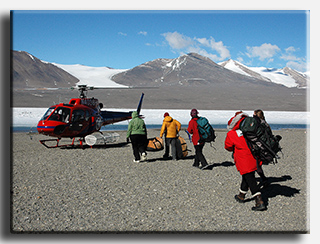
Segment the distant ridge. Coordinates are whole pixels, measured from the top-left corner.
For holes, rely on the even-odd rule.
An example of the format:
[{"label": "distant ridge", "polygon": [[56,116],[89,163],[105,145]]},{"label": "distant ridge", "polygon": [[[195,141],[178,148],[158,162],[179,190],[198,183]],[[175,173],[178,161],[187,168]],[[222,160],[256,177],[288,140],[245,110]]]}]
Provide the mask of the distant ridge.
[{"label": "distant ridge", "polygon": [[263,76],[238,62],[231,59],[227,60],[227,61],[220,63],[220,65],[228,69],[241,74],[253,77],[257,79],[263,80],[269,82],[271,82],[271,80]]},{"label": "distant ridge", "polygon": [[30,54],[26,52],[22,51],[11,51],[11,72],[12,88],[23,88],[46,87],[50,88],[61,87],[70,87],[75,85],[80,80],[78,79],[62,69],[50,63],[44,62]]},{"label": "distant ridge", "polygon": [[281,69],[272,69],[261,67],[248,67],[235,60],[230,59],[226,61],[218,64],[224,67],[235,72],[252,77],[270,82],[276,83],[278,84],[282,84],[288,87],[306,88],[308,87],[309,77],[288,67]]}]

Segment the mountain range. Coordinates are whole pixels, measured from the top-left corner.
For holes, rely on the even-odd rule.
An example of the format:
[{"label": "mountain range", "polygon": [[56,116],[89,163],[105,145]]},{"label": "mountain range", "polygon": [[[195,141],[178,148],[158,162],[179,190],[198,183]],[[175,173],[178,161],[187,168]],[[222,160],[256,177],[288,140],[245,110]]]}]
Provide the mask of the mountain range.
[{"label": "mountain range", "polygon": [[258,68],[250,68],[236,61],[231,60],[218,64],[208,58],[195,53],[191,53],[174,59],[164,59],[162,58],[147,62],[126,71],[116,74],[111,79],[120,84],[132,86],[167,86],[178,85],[183,86],[216,85],[220,84],[233,86],[242,85],[272,86],[273,83],[283,85],[289,87],[306,88],[308,79],[306,75],[300,73],[287,67],[280,70],[276,69]]},{"label": "mountain range", "polygon": [[[41,87],[64,87],[73,86],[78,83],[108,87],[123,86],[132,86],[141,89],[115,89],[107,92],[109,99],[105,98],[106,91],[95,90],[95,94],[101,94],[108,106],[124,108],[135,104],[141,90],[145,93],[145,100],[150,100],[144,103],[144,108],[177,108],[196,107],[200,109],[252,109],[302,111],[307,109],[307,89],[302,89],[308,87],[308,77],[303,74],[289,68],[280,69],[250,68],[236,61],[231,60],[218,64],[208,58],[195,53],[184,55],[174,59],[167,59],[161,58],[141,64],[131,69],[117,70],[106,67],[97,68],[79,65],[62,65],[45,62],[26,52],[16,51],[11,51],[11,79],[13,91],[13,97],[12,106],[42,106],[44,100],[52,102],[56,101],[59,94],[59,101],[66,102],[70,99],[70,93],[66,91],[59,91],[58,96],[56,91],[44,91],[40,92],[23,91],[24,88]],[[122,95],[125,99],[119,99]]]}]

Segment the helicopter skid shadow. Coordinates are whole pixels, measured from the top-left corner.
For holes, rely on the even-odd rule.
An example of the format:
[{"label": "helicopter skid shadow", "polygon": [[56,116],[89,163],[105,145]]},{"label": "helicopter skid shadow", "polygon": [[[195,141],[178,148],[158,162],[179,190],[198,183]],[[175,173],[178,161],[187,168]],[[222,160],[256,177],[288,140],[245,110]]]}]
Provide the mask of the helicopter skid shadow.
[{"label": "helicopter skid shadow", "polygon": [[106,144],[93,145],[93,146],[86,145],[80,146],[82,145],[73,145],[75,146],[70,145],[58,147],[61,149],[101,149],[116,148],[120,148],[125,147],[129,144],[125,142],[121,142],[123,143]]},{"label": "helicopter skid shadow", "polygon": [[[159,157],[161,158],[156,158],[148,159],[147,162],[152,163],[150,162],[163,161],[171,161],[172,159],[172,157],[163,158],[165,157]],[[179,158],[178,161],[185,160],[194,159],[194,156],[192,155],[190,156],[188,156],[183,158]]]}]

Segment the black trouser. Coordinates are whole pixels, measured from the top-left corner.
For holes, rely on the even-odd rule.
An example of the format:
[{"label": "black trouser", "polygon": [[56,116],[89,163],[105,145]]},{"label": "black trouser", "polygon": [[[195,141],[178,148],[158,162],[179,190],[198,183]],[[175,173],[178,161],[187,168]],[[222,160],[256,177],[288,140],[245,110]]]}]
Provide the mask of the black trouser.
[{"label": "black trouser", "polygon": [[176,148],[177,138],[165,138],[165,152],[164,157],[169,157],[169,148],[171,144],[172,157],[174,160],[177,159],[176,152]]},{"label": "black trouser", "polygon": [[130,139],[132,144],[133,152],[135,159],[136,160],[140,160],[140,154],[143,154],[141,153],[146,152],[147,143],[148,143],[147,137],[146,135],[138,134],[133,134],[135,135],[130,135]]},{"label": "black trouser", "polygon": [[198,167],[200,162],[202,167],[208,165],[208,164],[202,152],[204,146],[204,142],[203,144],[193,146],[195,147],[195,158],[194,163],[193,165]]},{"label": "black trouser", "polygon": [[256,181],[255,175],[255,171],[245,174],[242,175],[242,180],[240,188],[240,192],[245,193],[250,189],[251,192],[253,197],[259,194],[262,194],[259,192],[259,188]]}]

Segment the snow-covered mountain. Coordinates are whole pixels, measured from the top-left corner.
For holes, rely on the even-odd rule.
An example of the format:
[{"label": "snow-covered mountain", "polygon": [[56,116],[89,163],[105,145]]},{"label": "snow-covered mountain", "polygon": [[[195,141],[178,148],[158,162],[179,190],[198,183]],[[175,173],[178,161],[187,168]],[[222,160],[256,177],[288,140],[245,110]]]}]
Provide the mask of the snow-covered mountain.
[{"label": "snow-covered mountain", "polygon": [[228,69],[240,74],[275,83],[285,85],[283,86],[290,87],[305,88],[308,86],[308,82],[309,78],[306,75],[296,71],[288,67],[281,69],[270,68],[260,67],[248,67],[235,60],[230,59],[227,61],[218,64]]},{"label": "snow-covered mountain", "polygon": [[[93,95],[110,108],[122,108],[129,105],[136,108],[137,98],[141,97],[141,92],[145,92],[145,109],[166,108],[184,109],[194,107],[201,109],[234,110],[257,109],[281,111],[305,111],[307,107],[307,89],[291,88],[272,82],[270,78],[262,75],[250,68],[242,68],[239,72],[239,66],[234,65],[238,72],[233,71],[214,62],[209,58],[193,53],[183,55],[175,59],[158,59],[144,63],[128,70],[113,69],[106,67],[91,67],[80,65],[69,65],[53,64],[39,60],[35,57],[25,52],[14,52],[11,58],[12,70],[12,81],[13,92],[12,107],[37,107],[47,104],[55,104],[59,102],[69,102],[70,98],[75,96],[76,92],[68,89],[63,89],[58,92],[56,90],[44,89],[36,90],[23,88],[43,88],[70,87],[76,84],[86,84],[90,86],[115,88],[126,86],[133,86],[141,89],[113,89],[112,91],[96,90]],[[297,74],[294,70],[284,69],[283,72],[291,73],[290,77]],[[153,85],[155,89],[143,90],[148,86],[150,89]],[[289,77],[289,75],[282,75],[281,77]]]},{"label": "snow-covered mountain", "polygon": [[155,86],[159,87],[170,86],[191,87],[208,86],[208,89],[213,86],[222,88],[223,87],[236,87],[240,88],[249,87],[254,87],[257,89],[264,89],[266,86],[271,87],[279,86],[279,84],[274,83],[261,77],[249,76],[230,71],[230,70],[214,62],[210,59],[196,53],[190,53],[174,59],[164,59],[160,58],[142,64],[124,72],[116,74],[112,78],[115,82],[129,86]]},{"label": "snow-covered mountain", "polygon": [[51,63],[41,60],[34,56],[24,51],[11,51],[12,65],[12,87],[17,88],[45,88],[68,87],[83,84],[98,87],[109,87],[111,88],[126,87],[111,80],[111,77],[116,74],[127,70],[121,69],[114,69],[106,67],[91,67],[78,64],[72,65],[66,65]]},{"label": "snow-covered mountain", "polygon": [[304,88],[308,87],[309,77],[290,68],[286,67],[282,69],[278,69],[261,67],[249,67],[231,59],[227,61],[217,64],[208,58],[194,53],[187,54],[174,59],[165,59],[161,58],[141,64],[131,69],[114,69],[106,67],[91,67],[77,64],[73,65],[65,65],[45,62],[26,52],[12,51],[12,83],[13,87],[21,88],[44,87],[69,87],[75,84],[85,84],[97,87],[106,87],[149,86],[170,86],[175,85],[192,86],[220,84],[222,83],[235,85],[236,83],[265,84],[279,84],[291,88],[291,87]]}]

